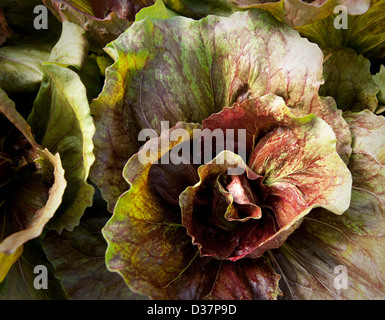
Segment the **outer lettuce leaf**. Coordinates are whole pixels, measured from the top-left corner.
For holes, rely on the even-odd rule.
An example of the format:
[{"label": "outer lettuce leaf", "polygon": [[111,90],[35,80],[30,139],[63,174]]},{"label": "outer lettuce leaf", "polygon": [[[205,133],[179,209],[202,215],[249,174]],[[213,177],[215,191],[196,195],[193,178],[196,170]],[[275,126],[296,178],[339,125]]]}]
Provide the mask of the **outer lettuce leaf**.
[{"label": "outer lettuce leaf", "polygon": [[339,5],[345,5],[349,14],[356,15],[360,15],[366,12],[369,8],[371,0],[356,1],[342,0],[326,0],[312,1],[290,0],[265,1],[263,0],[231,0],[232,2],[237,3],[239,7],[244,9],[257,8],[268,10],[278,19],[286,23],[291,26],[299,26],[309,24],[324,19],[332,14],[335,7]]},{"label": "outer lettuce leaf", "polygon": [[87,31],[87,36],[93,50],[101,51],[104,46],[115,39],[129,27],[135,19],[135,14],[143,8],[153,4],[155,0],[126,0],[122,1],[116,0],[110,0],[106,1],[100,0],[75,0],[71,1],[43,0],[43,2],[54,14],[61,22],[68,21],[77,24]]},{"label": "outer lettuce leaf", "polygon": [[361,55],[358,55],[355,50],[347,48],[335,48],[325,51],[328,58],[324,64],[324,70],[325,84],[320,87],[320,94],[324,96],[331,96],[336,100],[338,108],[344,111],[349,110],[357,112],[368,109],[374,112],[379,104],[376,96],[379,90],[377,85],[370,72],[370,61]]},{"label": "outer lettuce leaf", "polygon": [[[157,153],[152,154],[151,162],[143,165],[139,160],[139,154],[147,149],[143,149],[129,160],[124,171],[124,176],[131,185],[131,189],[121,196],[115,208],[114,215],[103,229],[103,233],[108,243],[106,258],[108,268],[121,274],[132,291],[146,294],[155,299],[230,299],[234,298],[245,299],[275,299],[279,293],[277,276],[273,271],[268,261],[262,259],[256,261],[249,259],[236,265],[231,262],[221,262],[215,259],[199,258],[196,250],[181,223],[180,210],[178,204],[178,196],[185,187],[194,183],[197,178],[193,165],[152,165],[151,163],[169,153],[169,149],[161,148],[161,141],[181,128],[188,131],[190,135],[170,143],[170,148],[180,146],[192,138],[193,129],[200,128],[199,125],[179,123],[173,128],[162,132],[161,138],[153,138],[146,145],[159,147]],[[261,277],[266,281],[260,281]]]},{"label": "outer lettuce leaf", "polygon": [[313,42],[319,44],[321,48],[332,45],[352,48],[366,57],[375,60],[380,60],[385,57],[385,32],[383,28],[385,17],[385,0],[373,0],[371,6],[367,12],[358,16],[349,16],[348,23],[348,29],[338,29],[334,28],[334,24],[335,14],[323,20],[304,26],[298,27],[299,32]]},{"label": "outer lettuce leaf", "polygon": [[[54,168],[54,183],[50,189],[48,199],[45,205],[34,213],[30,221],[22,230],[11,234],[0,243],[0,260],[2,263],[0,266],[0,282],[3,281],[13,263],[15,263],[21,254],[23,244],[30,240],[40,236],[45,226],[55,213],[61,203],[63,194],[66,187],[66,181],[64,177],[64,171],[61,164],[59,155],[53,156],[47,149],[40,151],[43,158],[39,158],[39,162],[46,161]],[[4,220],[2,228],[5,232],[9,234],[8,221]],[[30,200],[34,200],[36,199],[26,199],[27,205]],[[18,196],[23,198],[23,193]],[[19,214],[19,212],[13,212],[13,214]],[[4,218],[7,213],[3,212]]]},{"label": "outer lettuce leaf", "polygon": [[46,63],[43,67],[46,73],[28,121],[36,134],[36,140],[43,146],[54,152],[59,152],[66,172],[65,176],[68,184],[63,200],[59,215],[50,223],[50,227],[60,232],[65,228],[70,231],[77,225],[86,207],[91,206],[94,190],[92,186],[87,183],[88,173],[94,159],[92,138],[95,129],[90,114],[86,91],[78,75],[73,71],[54,64]]},{"label": "outer lettuce leaf", "polygon": [[[74,226],[78,225],[86,207],[91,206],[94,192],[94,188],[88,184],[87,180],[90,168],[94,160],[92,139],[95,129],[90,112],[86,89],[77,73],[63,66],[69,65],[77,67],[81,67],[85,62],[86,53],[88,49],[87,42],[81,28],[68,22],[64,22],[62,36],[52,51],[50,61],[43,64],[44,77],[31,113],[28,117],[28,121],[32,128],[40,145],[60,154],[62,161],[68,186],[64,195],[62,204],[57,215],[50,223],[50,228],[56,229],[60,233],[63,229],[72,230]],[[81,52],[74,56],[73,52]]]},{"label": "outer lettuce leaf", "polygon": [[[350,126],[353,137],[353,151],[349,167],[353,177],[352,201],[349,209],[341,216],[334,216],[325,211],[314,212],[304,219],[303,224],[288,240],[279,252],[273,255],[277,263],[276,268],[282,276],[282,281],[287,298],[312,299],[383,299],[385,282],[384,266],[384,216],[385,212],[384,199],[385,174],[384,170],[385,140],[385,119],[381,116],[377,116],[366,110],[359,113],[346,112],[345,117]],[[334,273],[334,268],[341,265],[346,267],[348,279],[348,289],[339,289],[334,286],[334,282],[339,273]]]},{"label": "outer lettuce leaf", "polygon": [[[348,127],[332,99],[321,99],[318,95],[318,90],[323,81],[322,74],[323,55],[319,48],[300,37],[295,30],[275,20],[269,13],[255,10],[246,12],[237,12],[228,18],[212,16],[196,21],[182,17],[166,19],[144,19],[134,24],[115,41],[107,46],[106,50],[116,62],[107,71],[105,85],[101,94],[91,105],[97,131],[94,139],[96,160],[91,172],[91,177],[101,190],[111,212],[119,195],[128,188],[120,174],[127,159],[140,148],[137,138],[139,131],[144,128],[153,128],[159,133],[159,122],[166,119],[172,127],[177,121],[200,122],[211,114],[237,101],[241,102],[249,97],[273,93],[282,97],[297,117],[313,113],[322,118],[333,128],[338,138],[338,152],[347,163],[350,153],[350,136]],[[189,37],[182,36],[183,30],[190,30]]]}]

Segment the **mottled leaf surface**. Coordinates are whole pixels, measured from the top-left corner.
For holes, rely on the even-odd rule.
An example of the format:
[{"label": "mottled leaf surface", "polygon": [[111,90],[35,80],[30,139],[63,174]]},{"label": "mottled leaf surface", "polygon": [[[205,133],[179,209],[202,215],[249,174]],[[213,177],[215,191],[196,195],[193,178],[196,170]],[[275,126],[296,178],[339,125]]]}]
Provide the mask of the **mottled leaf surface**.
[{"label": "mottled leaf surface", "polygon": [[[384,182],[384,152],[385,148],[384,131],[385,125],[384,118],[366,110],[359,113],[345,112],[345,117],[351,128],[353,137],[353,151],[349,167],[353,177],[352,200],[349,208],[342,216],[335,216],[324,210],[313,212],[305,218],[301,226],[288,240],[279,251],[272,254],[276,262],[276,269],[282,276],[281,284],[287,298],[310,299],[383,299],[385,279],[383,258],[384,254]],[[347,289],[338,288],[335,284],[340,274],[336,266],[347,268]]]}]

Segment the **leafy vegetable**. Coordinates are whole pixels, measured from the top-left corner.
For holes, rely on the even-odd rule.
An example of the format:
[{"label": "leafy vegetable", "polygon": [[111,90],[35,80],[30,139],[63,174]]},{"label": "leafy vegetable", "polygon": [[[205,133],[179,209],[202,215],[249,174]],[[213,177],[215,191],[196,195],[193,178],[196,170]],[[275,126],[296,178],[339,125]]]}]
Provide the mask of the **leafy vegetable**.
[{"label": "leafy vegetable", "polygon": [[[179,124],[168,132],[162,131],[162,138],[183,127],[191,134],[170,145],[170,151],[161,148],[163,138],[149,140],[145,146],[158,144],[159,153],[147,164],[140,164],[140,153],[150,148],[144,148],[131,158],[125,166],[124,176],[132,187],[118,201],[112,218],[104,229],[104,235],[108,241],[107,264],[111,270],[118,271],[125,279],[132,290],[159,298],[182,298],[187,288],[180,289],[179,279],[189,283],[191,264],[201,264],[201,257],[212,257],[216,260],[236,261],[242,258],[259,258],[266,250],[278,248],[299,225],[306,214],[315,206],[323,206],[340,215],[348,208],[350,201],[351,179],[349,171],[335,150],[335,136],[331,128],[325,122],[314,116],[295,118],[284,104],[283,99],[270,94],[259,99],[250,99],[225,109],[203,121],[202,129],[219,130],[246,128],[249,145],[246,165],[240,157],[230,151],[224,151],[208,163],[200,166],[189,164],[153,164],[155,159],[161,159],[180,145],[192,140],[197,125]],[[216,286],[216,273],[214,270],[211,277],[198,280],[196,286],[204,288],[207,280],[211,286]],[[245,167],[246,173],[242,175],[227,175],[227,168],[237,166]],[[198,292],[192,292],[198,298],[204,298]],[[276,277],[271,273],[266,277],[272,280]],[[201,253],[198,258],[195,244]],[[220,295],[231,294],[225,290]],[[158,252],[161,256],[154,256],[153,252]],[[165,285],[170,291],[164,292]],[[246,201],[243,194],[249,195]],[[258,288],[263,292],[267,288]],[[209,265],[206,272],[211,272]]]},{"label": "leafy vegetable", "polygon": [[[1,0],[0,9],[0,299],[126,299],[210,299],[215,300],[276,299],[385,299],[384,225],[385,85],[384,24],[385,0],[215,0]],[[36,280],[48,280],[48,289],[39,289]]]},{"label": "leafy vegetable", "polygon": [[323,20],[307,25],[296,28],[305,36],[315,43],[319,44],[321,48],[332,45],[352,48],[366,57],[375,60],[379,60],[385,57],[384,45],[385,41],[385,33],[382,26],[385,18],[385,0],[374,0],[368,11],[361,15],[348,17],[348,29],[343,28],[339,29],[334,28],[334,24],[335,14]]},{"label": "leafy vegetable", "polygon": [[[144,19],[134,24],[115,41],[108,45],[106,50],[116,62],[107,70],[105,85],[101,94],[91,105],[97,132],[94,139],[96,159],[91,171],[92,179],[102,191],[111,212],[118,196],[128,188],[121,175],[124,164],[131,155],[138,151],[140,143],[135,139],[142,128],[154,128],[159,134],[160,120],[170,121],[170,127],[178,121],[200,122],[211,114],[219,111],[225,106],[230,106],[236,101],[241,102],[247,98],[272,93],[281,96],[296,116],[302,116],[312,113],[319,116],[332,126],[338,138],[337,149],[344,161],[348,160],[350,152],[350,135],[348,127],[337,109],[333,100],[320,98],[317,93],[322,81],[322,52],[315,46],[302,38],[292,29],[278,22],[268,14],[261,11],[236,12],[228,18],[212,16],[196,21],[180,17],[165,19]],[[183,30],[190,30],[189,37],[181,37]]]},{"label": "leafy vegetable", "polygon": [[[46,149],[41,149],[34,139],[30,128],[22,116],[17,112],[13,103],[7,96],[3,90],[0,90],[0,110],[6,119],[1,118],[6,134],[2,137],[1,156],[1,186],[2,190],[1,207],[2,212],[0,254],[0,281],[3,281],[11,266],[15,263],[22,253],[24,243],[39,236],[42,232],[44,227],[53,216],[60,204],[67,183],[64,177],[64,173],[58,153],[54,156]],[[15,143],[20,146],[20,151],[15,153],[12,147]]]}]

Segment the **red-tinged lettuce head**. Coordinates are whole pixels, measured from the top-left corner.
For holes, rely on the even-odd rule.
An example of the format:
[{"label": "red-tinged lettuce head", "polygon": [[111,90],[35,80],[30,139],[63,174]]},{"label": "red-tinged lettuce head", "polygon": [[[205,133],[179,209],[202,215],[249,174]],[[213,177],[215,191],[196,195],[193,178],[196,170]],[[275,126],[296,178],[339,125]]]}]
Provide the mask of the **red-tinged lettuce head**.
[{"label": "red-tinged lettuce head", "polygon": [[[140,151],[127,162],[124,171],[124,176],[131,186],[130,190],[123,194],[118,201],[112,218],[104,229],[104,235],[108,241],[107,264],[110,270],[118,271],[124,278],[132,290],[140,292],[154,298],[201,299],[205,298],[228,299],[274,299],[279,293],[278,278],[265,254],[266,250],[279,248],[302,221],[312,208],[320,206],[340,215],[349,207],[352,181],[350,172],[336,151],[336,137],[330,126],[324,121],[313,115],[300,118],[294,116],[281,98],[272,93],[260,98],[247,99],[212,115],[199,124],[178,123],[175,127],[161,133],[160,137],[149,140]],[[213,131],[217,129],[223,132],[225,149],[215,148],[213,160],[200,165],[194,162],[194,154],[185,150],[201,150],[203,143],[195,134],[197,129]],[[236,135],[226,136],[230,132],[239,132],[246,129],[245,142],[234,144],[233,150],[226,150]],[[145,164],[140,161],[149,150],[153,151]],[[237,154],[244,145],[246,150],[244,159]],[[176,131],[181,136],[175,140]],[[235,174],[234,168],[242,169]],[[165,141],[170,142],[165,149]],[[194,144],[201,147],[194,149]]]},{"label": "red-tinged lettuce head", "polygon": [[[273,93],[283,98],[286,104],[295,116],[302,117],[311,113],[324,120],[332,127],[337,139],[337,152],[347,164],[351,151],[351,137],[349,129],[333,99],[320,97],[317,92],[323,81],[322,65],[324,57],[319,48],[300,36],[295,30],[280,22],[263,10],[252,10],[245,12],[236,12],[229,17],[209,16],[198,21],[179,16],[165,19],[144,19],[135,23],[115,41],[107,45],[105,49],[116,62],[106,70],[106,81],[102,92],[90,105],[96,128],[94,140],[96,160],[91,169],[90,178],[100,189],[103,197],[108,203],[108,209],[112,212],[115,204],[120,195],[127,190],[127,185],[122,176],[122,170],[128,159],[137,152],[144,142],[138,140],[139,131],[146,128],[153,129],[159,134],[161,121],[167,121],[172,128],[178,121],[200,123],[214,113],[220,112],[224,106],[231,106],[247,99]],[[187,29],[189,37],[184,36]]]}]

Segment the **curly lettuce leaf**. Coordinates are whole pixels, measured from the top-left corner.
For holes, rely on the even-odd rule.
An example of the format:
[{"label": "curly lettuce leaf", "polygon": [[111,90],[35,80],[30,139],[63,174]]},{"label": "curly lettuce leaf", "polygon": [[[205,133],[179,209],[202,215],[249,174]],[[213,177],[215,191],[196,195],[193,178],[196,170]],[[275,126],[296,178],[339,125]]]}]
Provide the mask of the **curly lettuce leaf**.
[{"label": "curly lettuce leaf", "polygon": [[5,46],[0,47],[0,86],[9,94],[18,93],[26,91],[34,91],[38,89],[43,76],[42,63],[49,58],[51,47],[46,45],[37,44],[19,43],[9,43]]},{"label": "curly lettuce leaf", "polygon": [[[3,281],[13,263],[15,263],[21,254],[23,244],[41,235],[44,227],[53,216],[61,203],[63,194],[67,184],[64,175],[64,171],[61,165],[59,154],[53,155],[46,149],[40,151],[41,156],[42,157],[36,160],[41,164],[48,162],[44,165],[51,165],[54,169],[54,182],[48,193],[48,198],[44,206],[35,212],[22,230],[10,234],[4,240],[3,236],[0,245],[0,260],[2,263],[0,266],[0,282]],[[9,234],[10,232],[9,228],[14,227],[15,223],[8,220],[11,219],[8,213],[3,212],[5,218],[2,224],[2,229],[5,234]],[[18,196],[33,208],[35,205],[35,199],[29,198],[26,190]],[[13,217],[13,219],[21,219],[24,217]],[[31,187],[33,181],[27,181]],[[13,212],[14,215],[18,215],[20,212]],[[16,197],[12,200],[16,201]],[[12,203],[10,205],[12,208]]]},{"label": "curly lettuce leaf", "polygon": [[[37,96],[34,102],[32,111],[28,118],[28,122],[34,131],[37,142],[42,146],[47,148],[52,152],[58,152],[61,158],[68,186],[64,195],[62,204],[57,215],[50,223],[50,228],[56,229],[60,233],[63,229],[72,230],[74,226],[78,225],[85,208],[92,205],[94,189],[87,181],[90,168],[94,160],[92,139],[95,129],[90,111],[86,89],[78,74],[65,66],[81,67],[85,62],[86,54],[88,47],[83,30],[79,27],[66,21],[63,25],[63,32],[61,38],[55,46],[51,54],[48,62],[43,63],[44,76]],[[81,55],[73,55],[73,52],[81,52]]]},{"label": "curly lettuce leaf", "polygon": [[[18,112],[13,101],[9,99],[5,92],[0,89],[0,99],[1,123],[4,133],[1,138],[0,163],[1,192],[0,205],[1,212],[0,257],[0,282],[2,282],[12,266],[19,258],[23,251],[23,245],[30,240],[40,236],[45,226],[55,213],[62,201],[62,197],[67,184],[65,178],[59,154],[53,156],[51,152],[43,148],[36,142],[31,129],[27,122]],[[14,145],[18,146],[15,152]]]},{"label": "curly lettuce leaf", "polygon": [[275,17],[291,26],[300,26],[310,24],[316,21],[324,19],[332,14],[336,6],[343,5],[347,8],[347,12],[352,15],[360,15],[366,12],[369,8],[371,0],[356,1],[342,0],[326,0],[312,1],[290,0],[267,1],[261,0],[230,0],[243,9],[258,8],[270,11]]},{"label": "curly lettuce leaf", "polygon": [[135,18],[135,22],[142,20],[146,18],[157,18],[164,19],[176,16],[179,14],[168,8],[167,8],[163,1],[164,0],[156,0],[154,4],[154,5],[141,9],[136,15]]},{"label": "curly lettuce leaf", "polygon": [[60,154],[64,168],[66,172],[65,176],[69,187],[66,189],[59,215],[50,223],[50,227],[60,232],[65,228],[71,230],[77,225],[86,207],[91,206],[94,192],[94,188],[87,183],[88,173],[94,159],[92,138],[95,129],[91,117],[85,88],[78,75],[73,71],[54,64],[46,63],[43,67],[45,74],[41,87],[28,120],[36,135],[36,139],[40,145]]},{"label": "curly lettuce leaf", "polygon": [[373,112],[377,109],[378,104],[377,95],[379,88],[370,72],[370,61],[361,55],[357,54],[355,50],[348,48],[331,48],[326,50],[325,55],[328,57],[324,64],[324,73],[325,83],[320,88],[320,94],[324,96],[332,96],[336,101],[338,108],[344,111],[350,110],[356,112],[368,109]]},{"label": "curly lettuce leaf", "polygon": [[[313,113],[326,121],[334,130],[338,138],[338,151],[344,161],[348,162],[351,141],[348,127],[332,99],[323,99],[318,96],[318,89],[323,82],[322,71],[323,56],[320,49],[299,36],[295,30],[279,22],[268,13],[258,10],[237,12],[229,17],[209,16],[198,21],[180,17],[165,19],[144,19],[134,24],[115,41],[108,45],[106,50],[116,62],[106,70],[106,81],[102,92],[91,105],[96,127],[95,144],[96,161],[91,171],[91,178],[99,186],[111,212],[119,196],[128,186],[120,174],[128,158],[144,143],[137,141],[139,131],[144,128],[152,128],[159,133],[161,120],[169,121],[171,127],[178,121],[199,122],[223,108],[251,97],[274,93],[282,97],[296,116],[302,116]],[[183,36],[183,30],[190,30],[189,37]]]},{"label": "curly lettuce leaf", "polygon": [[[351,127],[353,138],[353,151],[349,167],[353,177],[352,198],[349,209],[341,216],[334,216],[323,210],[313,212],[305,218],[300,228],[289,238],[280,251],[271,254],[275,261],[275,268],[281,274],[284,286],[283,290],[287,298],[308,299],[383,299],[385,283],[384,262],[384,232],[385,200],[384,196],[385,176],[384,166],[385,144],[385,121],[383,117],[375,115],[367,110],[357,113],[348,112],[343,115]],[[341,288],[335,285],[336,278],[340,275],[337,268],[346,267],[347,288]]]}]

